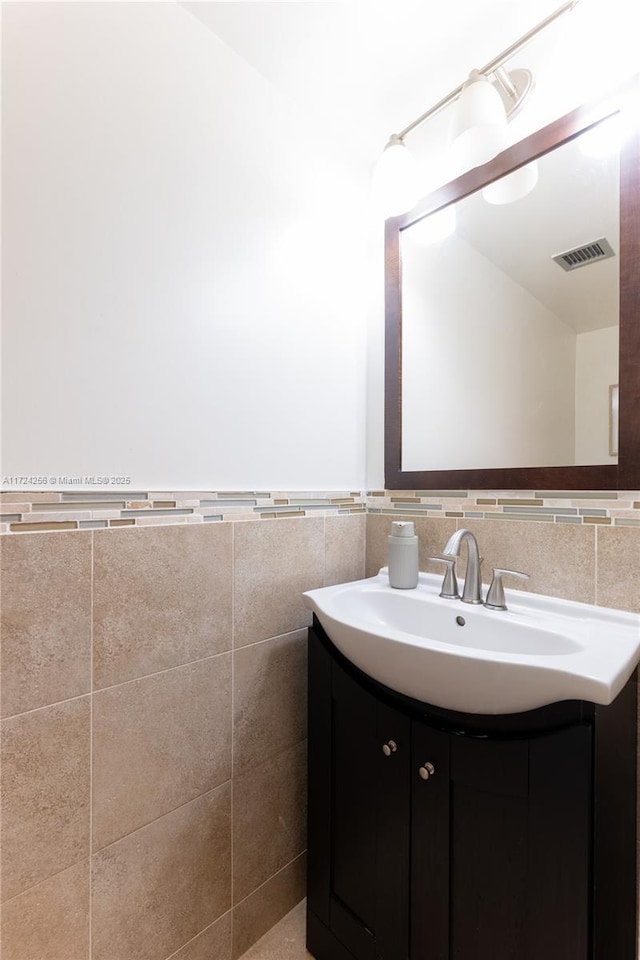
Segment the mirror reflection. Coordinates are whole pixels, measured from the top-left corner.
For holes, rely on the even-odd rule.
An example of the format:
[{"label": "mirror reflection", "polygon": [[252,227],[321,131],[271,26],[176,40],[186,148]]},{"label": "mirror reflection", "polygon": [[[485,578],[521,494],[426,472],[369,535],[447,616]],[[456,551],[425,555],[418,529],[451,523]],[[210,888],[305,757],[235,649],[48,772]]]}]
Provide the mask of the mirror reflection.
[{"label": "mirror reflection", "polygon": [[[610,120],[539,158],[526,175],[521,170],[488,187],[401,230],[402,298],[402,470],[434,470],[608,464],[617,463],[617,448],[611,437],[613,387],[618,381],[619,259],[619,151],[603,155],[598,140],[611,145]],[[525,177],[533,186],[525,196],[505,203],[520,192]]]}]

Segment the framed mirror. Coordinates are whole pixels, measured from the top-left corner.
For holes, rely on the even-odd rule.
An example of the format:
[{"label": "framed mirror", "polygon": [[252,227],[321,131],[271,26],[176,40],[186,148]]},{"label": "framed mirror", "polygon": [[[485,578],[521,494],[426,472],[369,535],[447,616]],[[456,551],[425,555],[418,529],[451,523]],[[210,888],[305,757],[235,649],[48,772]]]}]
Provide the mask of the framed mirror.
[{"label": "framed mirror", "polygon": [[613,99],[574,111],[436,191],[408,213],[386,222],[385,484],[388,489],[636,489],[640,487],[640,147],[638,83],[636,79]]}]

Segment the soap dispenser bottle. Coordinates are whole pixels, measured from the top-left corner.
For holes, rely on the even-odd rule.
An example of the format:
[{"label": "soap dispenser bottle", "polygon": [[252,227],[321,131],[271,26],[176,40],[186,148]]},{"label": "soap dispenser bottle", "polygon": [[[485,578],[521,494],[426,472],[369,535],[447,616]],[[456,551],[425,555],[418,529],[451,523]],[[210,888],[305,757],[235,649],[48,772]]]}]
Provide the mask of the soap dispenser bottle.
[{"label": "soap dispenser bottle", "polygon": [[388,538],[388,571],[390,587],[404,589],[417,588],[419,567],[418,548],[418,538],[415,534],[413,521],[394,521],[391,526],[393,530]]}]

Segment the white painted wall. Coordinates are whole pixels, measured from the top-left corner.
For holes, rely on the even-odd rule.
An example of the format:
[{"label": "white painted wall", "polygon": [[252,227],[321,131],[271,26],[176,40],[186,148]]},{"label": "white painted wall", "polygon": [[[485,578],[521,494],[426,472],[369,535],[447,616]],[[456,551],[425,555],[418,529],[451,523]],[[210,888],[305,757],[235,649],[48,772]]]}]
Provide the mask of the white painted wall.
[{"label": "white painted wall", "polygon": [[[456,234],[432,248],[411,240],[411,227],[403,236],[403,470],[514,467],[571,464],[574,450],[575,333],[534,297]],[[513,357],[522,358],[514,366]]]},{"label": "white painted wall", "polygon": [[305,118],[252,68],[179,5],[172,3],[47,3],[5,3],[3,13],[3,475],[125,475],[136,489],[356,489],[365,484],[365,418],[366,314],[372,278],[368,271],[368,184]]},{"label": "white painted wall", "polygon": [[609,455],[609,385],[618,384],[619,326],[613,326],[579,335],[576,340],[576,464],[616,463],[618,458]]}]

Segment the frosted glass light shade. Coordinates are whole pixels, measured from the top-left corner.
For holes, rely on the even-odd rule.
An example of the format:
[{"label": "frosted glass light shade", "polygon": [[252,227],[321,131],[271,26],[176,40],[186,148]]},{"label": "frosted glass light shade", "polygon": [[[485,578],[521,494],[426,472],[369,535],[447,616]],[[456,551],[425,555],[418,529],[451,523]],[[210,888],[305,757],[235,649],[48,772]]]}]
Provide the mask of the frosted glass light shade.
[{"label": "frosted glass light shade", "polygon": [[395,216],[410,210],[416,203],[420,195],[420,190],[417,166],[413,157],[402,141],[396,137],[392,137],[386,147],[377,164],[373,174],[372,185],[377,205],[385,217]]},{"label": "frosted glass light shade", "polygon": [[507,204],[521,199],[533,190],[538,181],[538,166],[536,160],[528,164],[490,184],[482,190],[483,198],[489,203],[496,205]]},{"label": "frosted glass light shade", "polygon": [[455,105],[450,130],[450,151],[453,164],[457,174],[489,161],[507,146],[507,120],[503,101],[495,87],[483,76],[466,84]]}]

